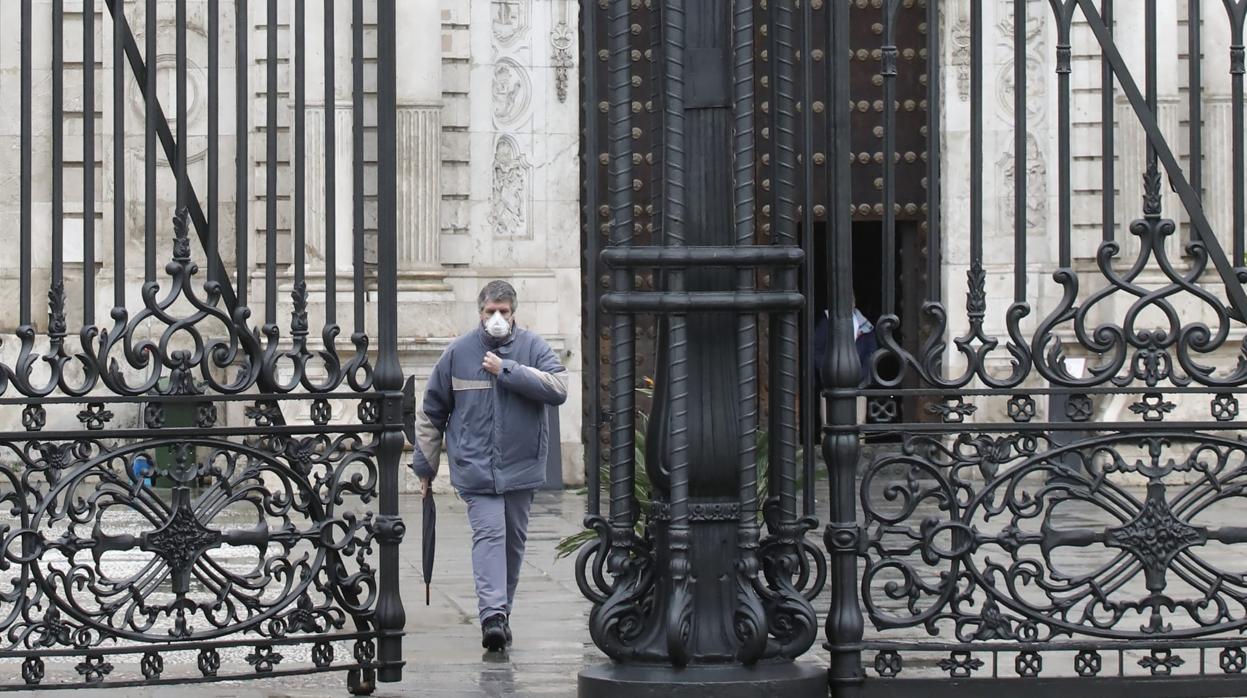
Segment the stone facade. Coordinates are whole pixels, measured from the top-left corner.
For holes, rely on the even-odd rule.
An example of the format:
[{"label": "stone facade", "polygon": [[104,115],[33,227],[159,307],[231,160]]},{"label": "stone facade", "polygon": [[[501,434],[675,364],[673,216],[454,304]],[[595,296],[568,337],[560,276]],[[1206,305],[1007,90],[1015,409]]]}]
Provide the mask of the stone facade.
[{"label": "stone facade", "polygon": [[[577,45],[577,2],[570,0],[415,0],[399,2],[398,154],[400,345],[403,367],[422,383],[447,342],[475,324],[477,290],[492,278],[510,278],[521,294],[519,322],[545,336],[569,368],[573,387],[581,385]],[[249,56],[246,66],[236,66],[232,2],[223,1],[220,51],[222,96],[219,232],[224,262],[232,269],[236,236],[234,78],[242,70],[249,77],[248,205],[252,277],[261,278],[269,263],[277,264],[283,286],[278,317],[288,317],[292,253],[291,153],[300,146],[307,157],[306,247],[311,298],[312,325],[323,316],[327,250],[337,252],[339,314],[349,335],[352,228],[350,15],[346,2],[335,12],[335,90],[325,95],[321,3],[307,2],[307,128],[303,144],[292,143],[293,103],[289,62],[279,64],[278,259],[263,257],[265,134],[265,2],[250,2]],[[1061,290],[1050,278],[1056,263],[1058,195],[1055,24],[1048,1],[1030,0],[1026,28],[1029,95],[1025,172],[1014,171],[1012,3],[984,3],[985,149],[984,235],[988,332],[1001,338],[1012,287],[1013,190],[1027,188],[1028,288],[1034,310],[1024,324],[1029,331],[1057,301]],[[1129,223],[1141,215],[1143,138],[1130,107],[1119,94],[1112,115],[1101,114],[1098,48],[1081,18],[1074,29],[1072,216],[1074,265],[1088,282],[1096,278],[1094,255],[1101,232],[1101,158],[1098,125],[1107,117],[1116,119],[1116,234],[1130,256]],[[941,123],[944,290],[954,337],[967,326],[964,299],[968,256],[970,157],[969,2],[944,2],[940,25],[944,92]],[[1205,194],[1210,221],[1229,248],[1229,34],[1223,15],[1213,14],[1204,23],[1204,74]],[[67,284],[70,299],[82,293],[81,69],[81,5],[66,3],[65,227]],[[96,22],[96,261],[112,258],[112,180],[111,25],[101,1]],[[1186,162],[1186,0],[1159,0],[1161,33],[1159,86],[1161,126]],[[0,93],[14,97],[0,100],[0,224],[0,243],[14,249],[18,232],[19,44],[0,45]],[[126,287],[131,306],[137,306],[143,259],[143,106],[128,74],[125,132],[127,211]],[[190,62],[190,174],[200,200],[206,195],[206,1],[188,1]],[[35,119],[34,239],[48,239],[51,216],[49,120]],[[564,482],[582,482],[581,391],[574,388],[560,414]],[[160,0],[158,69],[162,102],[173,102],[173,1]],[[50,103],[50,47],[42,40],[33,47],[35,111],[47,115]],[[327,235],[324,135],[330,121],[336,127],[334,236]],[[174,184],[161,156],[157,219],[162,226],[173,216]],[[46,298],[50,255],[47,244],[34,245],[34,299]],[[0,256],[0,297],[14,300],[18,273],[16,254]],[[107,318],[114,278],[110,265],[100,265],[96,317]],[[375,190],[363,199],[367,262],[375,258]],[[281,0],[278,39],[283,52],[291,50],[293,2]],[[35,36],[50,35],[51,0],[34,0]],[[126,10],[142,47],[145,3],[127,1]],[[1142,35],[1140,12],[1119,16],[1117,35]],[[19,27],[20,3],[0,2],[0,26]],[[1176,197],[1164,186],[1163,206],[1190,235]],[[1114,420],[1126,404],[1109,400],[1096,405],[1098,419]],[[1142,66],[1142,42],[1119,44],[1131,66]],[[0,318],[10,332],[16,324],[16,302],[0,303]],[[364,152],[367,178],[375,176],[375,141],[368,140]],[[1105,318],[1123,312],[1123,297],[1104,307]],[[1210,309],[1189,302],[1181,310],[1206,318]],[[367,121],[375,124],[372,83],[368,83]],[[374,74],[374,56],[366,57],[366,83]],[[15,343],[5,341],[0,352],[9,359]],[[70,303],[71,328],[82,311]],[[47,322],[36,301],[35,322]]]},{"label": "stone facade", "polygon": [[[545,336],[571,371],[570,386],[580,386],[579,344],[580,328],[578,227],[577,94],[570,58],[575,50],[576,3],[570,0],[399,1],[397,106],[400,360],[421,386],[448,341],[476,325],[476,292],[492,278],[512,279],[520,293],[519,323]],[[293,153],[301,147],[306,158],[305,230],[310,322],[316,336],[324,317],[327,251],[336,250],[338,319],[346,336],[352,331],[353,220],[359,205],[364,213],[366,265],[375,263],[375,53],[365,52],[365,189],[363,202],[353,202],[351,3],[334,3],[334,92],[326,96],[323,2],[302,2],[306,15],[306,128],[302,143],[294,144],[293,45],[294,1],[279,1],[278,127],[277,260],[265,260],[266,169],[266,2],[249,2],[248,64],[236,66],[234,2],[220,4],[220,150],[218,226],[223,263],[232,271],[236,264],[235,77],[241,68],[248,78],[248,239],[253,319],[264,323],[263,279],[268,263],[276,264],[280,287],[276,321],[287,324],[293,283]],[[82,4],[67,1],[65,11],[65,258],[70,327],[81,322],[82,251]],[[101,1],[95,19],[97,322],[106,321],[112,302],[113,178],[112,21]],[[51,211],[50,164],[51,48],[44,40],[34,45],[34,321],[46,325]],[[132,74],[126,71],[126,282],[130,308],[138,307],[144,260],[144,108]],[[207,197],[207,1],[188,1],[188,175],[201,203]],[[0,137],[8,186],[0,188],[0,242],[15,250],[18,238],[20,46],[14,40],[0,51],[0,112]],[[174,0],[158,0],[158,94],[174,125]],[[569,402],[559,410],[564,483],[584,481],[580,439],[580,392],[573,388]],[[162,155],[158,158],[157,263],[163,268],[174,208],[174,178]],[[327,225],[325,132],[330,121],[336,130],[333,227]],[[0,257],[0,296],[15,300],[19,263],[15,254]],[[127,0],[124,7],[141,51],[145,42],[145,2]],[[52,2],[33,0],[34,36],[50,36]],[[20,3],[0,3],[0,23],[15,30],[20,26]],[[10,333],[19,321],[16,301],[0,305],[0,321]],[[365,2],[365,46],[374,42],[375,12]],[[17,343],[5,340],[0,350],[8,360]],[[52,410],[50,421],[75,417]],[[118,415],[122,423],[135,423],[139,416]]]}]

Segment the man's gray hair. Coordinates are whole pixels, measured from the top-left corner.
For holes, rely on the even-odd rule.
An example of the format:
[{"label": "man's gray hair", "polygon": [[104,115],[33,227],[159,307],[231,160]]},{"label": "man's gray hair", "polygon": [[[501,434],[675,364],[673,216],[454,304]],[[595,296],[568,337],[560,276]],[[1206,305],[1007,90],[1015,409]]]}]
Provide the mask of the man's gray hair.
[{"label": "man's gray hair", "polygon": [[486,303],[506,301],[510,303],[511,311],[516,312],[518,305],[517,294],[514,288],[510,283],[500,280],[494,280],[485,285],[480,292],[478,298],[478,310],[483,311]]}]

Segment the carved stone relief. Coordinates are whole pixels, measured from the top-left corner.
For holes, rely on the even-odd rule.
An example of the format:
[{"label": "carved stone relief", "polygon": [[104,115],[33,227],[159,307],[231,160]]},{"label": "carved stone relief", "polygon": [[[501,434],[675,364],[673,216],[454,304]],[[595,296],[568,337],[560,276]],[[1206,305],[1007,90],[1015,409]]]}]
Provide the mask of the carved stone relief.
[{"label": "carved stone relief", "polygon": [[[1046,113],[1048,80],[1046,54],[1048,49],[1045,39],[1046,22],[1050,12],[1047,4],[1037,0],[1027,0],[1025,24],[1026,66],[1026,104],[1028,123],[1034,124],[1042,120]],[[1001,57],[1001,67],[997,75],[997,98],[1001,116],[1008,124],[1014,121],[1014,31],[1015,25],[1013,4],[1003,8],[998,24],[998,52]]]},{"label": "carved stone relief", "polygon": [[511,44],[527,32],[530,24],[531,8],[531,0],[491,0],[491,22],[493,36],[496,42],[504,46]]},{"label": "carved stone relief", "polygon": [[493,115],[497,126],[505,126],[514,124],[524,116],[531,101],[532,88],[528,74],[517,62],[509,58],[502,58],[495,64],[492,82]]},{"label": "carved stone relief", "polygon": [[565,21],[560,21],[554,27],[551,34],[552,56],[552,64],[555,70],[556,92],[559,102],[562,103],[566,101],[568,94],[569,71],[574,67],[574,61],[571,49],[573,37],[569,24]]},{"label": "carved stone relief", "polygon": [[[1026,141],[1026,165],[1025,182],[1027,199],[1026,204],[1026,227],[1028,231],[1041,230],[1045,224],[1047,211],[1046,184],[1047,175],[1043,152],[1034,133],[1028,133]],[[999,221],[1002,226],[1012,226],[1014,214],[1014,195],[1016,183],[1014,154],[1011,149],[1002,154],[996,164],[1002,186],[999,201]]]},{"label": "carved stone relief", "polygon": [[531,205],[532,195],[531,184],[532,168],[515,139],[507,135],[499,136],[495,147],[491,201],[488,221],[495,237],[527,238],[531,236]]},{"label": "carved stone relief", "polygon": [[951,42],[951,51],[950,62],[956,71],[957,86],[960,99],[964,101],[969,98],[970,86],[971,42],[969,10],[964,3],[955,3],[953,11],[954,15],[950,34]]},{"label": "carved stone relief", "polygon": [[[1039,55],[1032,53],[1027,55],[1026,78],[1026,108],[1028,123],[1033,125],[1044,119],[1047,103],[1047,77],[1043,60]],[[996,93],[1000,112],[1006,122],[1012,123],[1014,116],[1014,62],[1010,59],[1002,65],[998,73]]]}]

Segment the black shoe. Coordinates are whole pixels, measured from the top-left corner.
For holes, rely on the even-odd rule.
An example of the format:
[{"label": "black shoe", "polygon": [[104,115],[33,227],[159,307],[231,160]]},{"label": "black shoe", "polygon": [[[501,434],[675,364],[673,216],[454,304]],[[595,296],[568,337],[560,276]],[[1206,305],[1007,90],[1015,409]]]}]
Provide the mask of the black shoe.
[{"label": "black shoe", "polygon": [[509,616],[504,617],[503,626],[507,646],[511,646],[513,641],[511,629],[509,623]]},{"label": "black shoe", "polygon": [[502,614],[496,614],[486,619],[482,624],[482,646],[489,651],[503,651],[507,643],[506,622],[506,617]]}]

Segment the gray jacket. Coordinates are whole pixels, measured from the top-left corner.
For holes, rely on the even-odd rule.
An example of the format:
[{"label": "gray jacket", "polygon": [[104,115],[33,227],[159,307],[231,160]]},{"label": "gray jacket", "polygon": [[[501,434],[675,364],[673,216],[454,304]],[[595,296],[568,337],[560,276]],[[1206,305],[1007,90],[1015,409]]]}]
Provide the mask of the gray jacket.
[{"label": "gray jacket", "polygon": [[[549,433],[545,406],[563,404],[567,395],[567,372],[543,338],[517,327],[507,339],[495,340],[479,327],[455,340],[441,356],[430,377],[417,420],[417,441],[412,466],[418,477],[431,479],[438,471],[443,440],[451,463],[450,478],[453,486],[462,493],[496,494],[539,487],[544,484]],[[486,351],[492,351],[502,359],[502,372],[497,378],[481,367]]]}]

